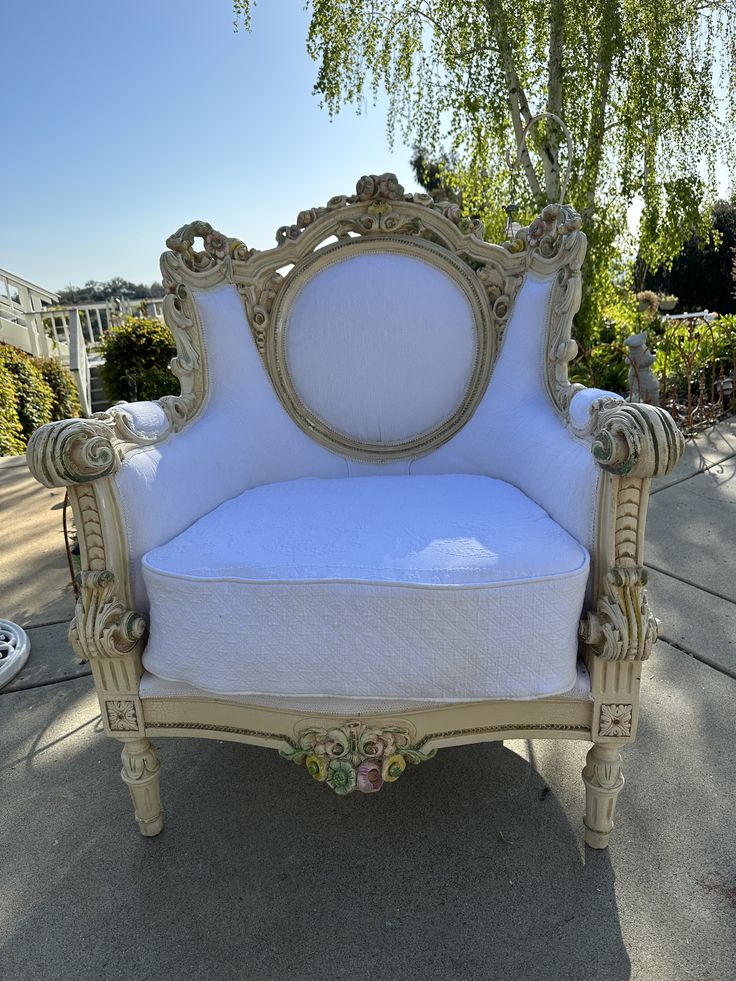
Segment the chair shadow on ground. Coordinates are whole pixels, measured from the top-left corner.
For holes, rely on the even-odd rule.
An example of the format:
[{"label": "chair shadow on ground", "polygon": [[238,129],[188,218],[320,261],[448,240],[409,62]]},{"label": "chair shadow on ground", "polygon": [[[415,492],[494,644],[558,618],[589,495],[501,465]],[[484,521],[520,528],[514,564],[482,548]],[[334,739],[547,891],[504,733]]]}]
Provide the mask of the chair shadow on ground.
[{"label": "chair shadow on ground", "polygon": [[341,798],[271,751],[216,741],[174,739],[159,741],[167,826],[157,839],[142,839],[134,828],[129,798],[119,779],[117,744],[94,732],[93,709],[85,737],[54,744],[52,752],[36,752],[50,737],[39,731],[35,747],[6,745],[19,785],[37,787],[34,795],[9,794],[7,800],[21,866],[3,877],[6,900],[17,912],[0,945],[0,957],[16,981],[87,977],[187,979],[191,978],[368,981],[458,981],[604,977],[610,981],[630,978],[629,960],[622,940],[609,853],[588,851],[583,862],[581,827],[573,826],[533,765],[500,743],[444,750],[375,795]]}]

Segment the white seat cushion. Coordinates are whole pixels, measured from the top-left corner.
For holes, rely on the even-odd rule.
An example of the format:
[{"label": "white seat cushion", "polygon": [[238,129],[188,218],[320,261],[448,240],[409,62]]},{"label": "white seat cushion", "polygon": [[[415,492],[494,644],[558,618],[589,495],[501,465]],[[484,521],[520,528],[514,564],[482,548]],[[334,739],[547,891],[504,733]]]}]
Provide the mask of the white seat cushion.
[{"label": "white seat cushion", "polygon": [[[343,716],[356,714],[367,715],[398,713],[441,707],[436,700],[424,701],[401,699],[391,699],[334,697],[255,695],[226,695],[204,691],[185,682],[163,680],[147,671],[141,676],[139,692],[141,699],[211,698],[230,701],[251,706],[287,711]],[[584,662],[578,658],[576,681],[570,690],[547,697],[553,699],[592,701],[590,677]]]},{"label": "white seat cushion", "polygon": [[309,478],[257,487],[223,504],[167,544],[148,552],[142,563],[151,605],[151,630],[143,664],[160,679],[183,682],[218,694],[400,699],[442,703],[493,698],[535,698],[570,690],[576,679],[577,632],[590,561],[586,550],[518,489],[502,481],[475,475],[448,474],[428,476],[386,476],[332,479]]}]

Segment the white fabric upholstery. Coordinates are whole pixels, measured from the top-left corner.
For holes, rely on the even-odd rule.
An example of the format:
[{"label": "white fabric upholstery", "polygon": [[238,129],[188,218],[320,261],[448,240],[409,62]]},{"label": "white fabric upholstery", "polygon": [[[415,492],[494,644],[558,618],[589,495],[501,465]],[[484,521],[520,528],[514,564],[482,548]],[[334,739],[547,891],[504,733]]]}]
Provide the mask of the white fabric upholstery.
[{"label": "white fabric upholstery", "polygon": [[308,476],[324,477],[443,473],[469,473],[498,477],[518,487],[539,504],[580,543],[593,548],[598,474],[587,443],[566,427],[549,402],[543,384],[546,321],[552,282],[529,275],[520,289],[486,395],[469,422],[449,442],[424,458],[384,464],[363,464],[340,457],[315,443],[294,424],[277,398],[253,342],[240,297],[232,285],[195,293],[207,345],[210,397],[204,412],[191,426],[151,448],[144,448],[127,456],[116,480],[128,535],[136,609],[146,612],[148,603],[139,565],[144,552],[168,541],[224,501],[254,486]]},{"label": "white fabric upholstery", "polygon": [[346,461],[318,445],[294,424],[277,398],[252,339],[241,300],[234,287],[225,287],[196,295],[207,344],[211,396],[202,416],[191,426],[154,447],[143,448],[128,455],[115,478],[123,508],[130,549],[136,608],[145,611],[149,607],[140,571],[140,560],[145,551],[169,540],[224,501],[257,484],[290,479],[297,476],[347,476]]},{"label": "white fabric upholstery", "polygon": [[[185,697],[214,698],[260,707],[303,712],[310,712],[328,715],[378,714],[395,713],[439,707],[437,702],[408,701],[399,699],[380,699],[321,697],[304,698],[300,697],[256,695],[222,695],[206,691],[183,682],[166,681],[147,671],[141,677],[140,688],[140,697],[144,699]],[[545,697],[591,700],[590,676],[582,660],[578,660],[576,679],[571,689],[557,695]]]},{"label": "white fabric upholstery", "polygon": [[553,408],[544,388],[545,342],[547,316],[553,280],[529,275],[518,294],[486,395],[473,416],[458,434],[431,454],[412,463],[412,474],[458,472],[485,474],[511,482],[547,511],[552,518],[589,549],[594,546],[597,491],[599,473],[588,444],[576,437]]},{"label": "white fabric upholstery", "polygon": [[148,437],[156,436],[167,433],[169,429],[169,423],[165,413],[159,404],[155,402],[118,402],[115,407],[124,409],[125,413],[129,416],[133,429],[138,433]]},{"label": "white fabric upholstery", "polygon": [[454,414],[467,391],[477,357],[477,337],[472,310],[463,290],[446,274],[417,258],[395,254],[358,254],[334,262],[312,276],[292,302],[285,332],[285,359],[292,383],[304,405],[331,428],[366,442],[401,442],[431,430]]},{"label": "white fabric upholstery", "polygon": [[479,476],[447,474],[428,477],[382,477],[329,480],[304,479],[256,488],[220,506],[171,542],[146,554],[143,565],[151,606],[151,633],[144,657],[145,668],[160,677],[220,693],[385,698],[443,702],[495,698],[534,698],[568,690],[575,682],[578,626],[588,572],[588,553],[533,502],[509,484]]},{"label": "white fabric upholstery", "polygon": [[585,388],[576,392],[571,401],[569,409],[570,418],[573,428],[582,434],[590,434],[593,416],[591,411],[593,406],[599,399],[608,398],[623,401],[620,395],[605,390]]}]

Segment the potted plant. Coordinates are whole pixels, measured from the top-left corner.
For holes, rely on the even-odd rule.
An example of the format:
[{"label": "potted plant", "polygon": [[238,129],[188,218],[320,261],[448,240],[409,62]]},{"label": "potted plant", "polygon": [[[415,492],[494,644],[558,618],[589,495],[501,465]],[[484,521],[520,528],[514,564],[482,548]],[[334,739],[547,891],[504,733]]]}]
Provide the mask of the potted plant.
[{"label": "potted plant", "polygon": [[678,297],[672,294],[666,294],[659,297],[659,308],[663,311],[668,312],[674,309],[678,301]]}]

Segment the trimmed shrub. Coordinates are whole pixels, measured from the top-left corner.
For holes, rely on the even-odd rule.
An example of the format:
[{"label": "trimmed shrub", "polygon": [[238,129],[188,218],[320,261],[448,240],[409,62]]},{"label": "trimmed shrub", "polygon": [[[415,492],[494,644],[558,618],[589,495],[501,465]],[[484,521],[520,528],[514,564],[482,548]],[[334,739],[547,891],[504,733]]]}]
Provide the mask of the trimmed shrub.
[{"label": "trimmed shrub", "polygon": [[51,421],[54,402],[54,394],[36,366],[32,357],[21,350],[0,342],[0,361],[13,380],[16,396],[16,411],[22,430],[24,439],[27,440],[36,428]]},{"label": "trimmed shrub", "polygon": [[79,416],[81,412],[81,407],[75,382],[70,372],[58,360],[49,358],[37,358],[34,363],[52,392],[53,396],[53,403],[51,411],[53,421]]},{"label": "trimmed shrub", "polygon": [[104,336],[99,346],[100,352],[105,359],[100,374],[109,399],[113,401],[155,400],[165,395],[177,395],[180,391],[179,381],[169,368],[169,362],[177,353],[170,330],[159,319],[127,318],[121,325],[111,328]]},{"label": "trimmed shrub", "polygon": [[13,377],[0,358],[0,456],[22,454],[25,449],[22,426],[18,417],[17,406],[17,395]]}]

